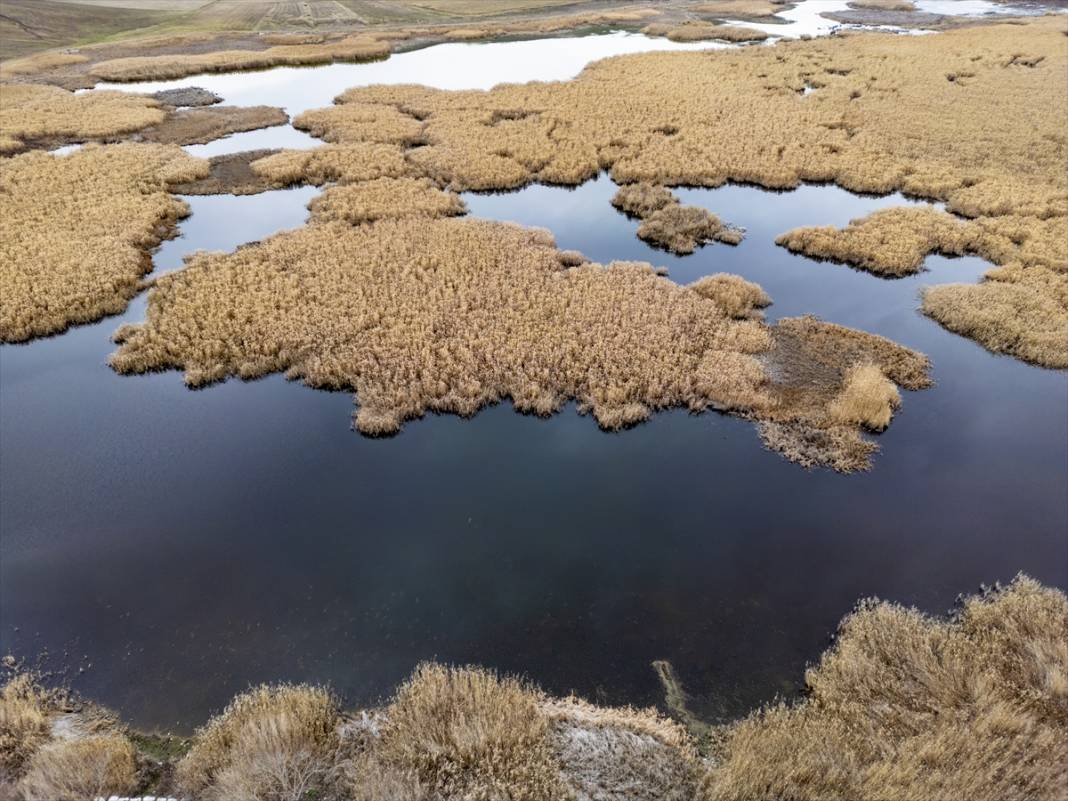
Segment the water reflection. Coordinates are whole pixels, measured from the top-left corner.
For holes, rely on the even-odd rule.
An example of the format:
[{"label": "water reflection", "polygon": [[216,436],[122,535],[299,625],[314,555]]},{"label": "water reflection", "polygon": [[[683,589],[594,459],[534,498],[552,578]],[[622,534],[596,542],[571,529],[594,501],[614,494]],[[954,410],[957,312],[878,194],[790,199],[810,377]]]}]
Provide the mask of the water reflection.
[{"label": "water reflection", "polygon": [[[994,356],[917,314],[915,292],[924,282],[974,278],[985,266],[976,259],[928,259],[932,272],[894,282],[804,259],[774,246],[773,236],[795,225],[843,222],[901,198],[859,198],[826,186],[773,195],[747,186],[680,192],[749,231],[738,249],[714,244],[683,260],[650,249],[634,236],[636,225],[608,205],[613,186],[603,178],[575,190],[535,186],[514,194],[469,196],[473,214],[548,226],[560,242],[599,260],[643,258],[667,266],[677,282],[722,269],[762,282],[775,300],[771,316],[809,312],[893,337],[932,355],[936,388],[907,396],[870,474],[847,477],[803,470],[762,449],[750,425],[737,419],[669,411],[624,434],[605,434],[571,407],[547,421],[515,414],[506,403],[468,419],[429,416],[388,440],[367,439],[350,431],[351,396],[308,389],[276,377],[189,392],[176,372],[124,378],[107,369],[108,337],[119,322],[144,317],[143,298],[124,315],[26,345],[0,347],[0,650],[27,655],[68,650],[95,665],[75,686],[144,725],[191,727],[252,681],[331,681],[354,705],[379,699],[424,658],[477,663],[524,673],[556,692],[575,690],[603,702],[649,704],[661,699],[649,661],[668,657],[708,717],[735,716],[793,686],[842,613],[861,595],[877,594],[940,612],[960,590],[1025,570],[1051,584],[1068,586],[1063,556],[1068,525],[1068,377]],[[302,222],[313,188],[243,198],[190,198],[194,213],[155,259],[162,270],[178,266],[181,252],[226,248]]]}]

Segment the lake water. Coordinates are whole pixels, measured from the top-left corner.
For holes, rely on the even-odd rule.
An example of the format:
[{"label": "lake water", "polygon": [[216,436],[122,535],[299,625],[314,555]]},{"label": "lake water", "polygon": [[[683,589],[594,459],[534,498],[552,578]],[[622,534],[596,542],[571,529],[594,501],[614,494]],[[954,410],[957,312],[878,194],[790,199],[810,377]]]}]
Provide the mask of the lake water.
[{"label": "lake water", "polygon": [[[924,284],[975,279],[989,266],[974,258],[928,258],[929,273],[893,281],[787,253],[774,236],[797,225],[834,224],[908,199],[860,197],[823,185],[777,194],[743,186],[679,190],[680,197],[748,230],[741,246],[711,245],[684,259],[651,249],[635,237],[637,224],[609,206],[615,187],[604,177],[575,189],[535,186],[510,194],[465,196],[472,215],[547,227],[563,248],[577,248],[595,260],[640,259],[665,267],[678,283],[725,270],[759,282],[774,299],[768,318],[808,313],[884,335],[931,355],[936,387],[906,396],[869,473],[849,476],[802,469],[763,449],[751,424],[715,414],[662,413],[632,430],[609,435],[570,407],[548,420],[518,415],[505,403],[472,417],[428,416],[389,439],[368,439],[351,431],[352,395],[311,390],[277,376],[187,391],[178,372],[123,378],[105,366],[115,327],[144,319],[144,295],[121,315],[30,344],[0,346],[0,651],[85,668],[73,685],[141,726],[189,730],[250,683],[280,680],[330,682],[353,706],[381,699],[423,659],[480,664],[523,674],[555,693],[573,690],[600,702],[650,704],[663,700],[650,661],[671,659],[701,715],[717,721],[741,715],[777,694],[794,695],[806,661],[818,657],[840,617],[862,596],[876,595],[942,613],[960,592],[1025,571],[1048,584],[1068,588],[1068,376],[991,354],[918,314],[918,291]],[[157,271],[181,268],[181,255],[197,249],[225,250],[304,223],[314,187],[250,196],[188,197],[193,213],[154,257]],[[271,90],[272,72],[191,78],[179,83],[221,89],[216,80],[232,81],[230,102],[324,105],[318,89],[336,67],[298,71],[301,80]],[[400,56],[380,64],[347,66],[346,85],[385,80],[440,80],[444,71],[388,73]]]}]

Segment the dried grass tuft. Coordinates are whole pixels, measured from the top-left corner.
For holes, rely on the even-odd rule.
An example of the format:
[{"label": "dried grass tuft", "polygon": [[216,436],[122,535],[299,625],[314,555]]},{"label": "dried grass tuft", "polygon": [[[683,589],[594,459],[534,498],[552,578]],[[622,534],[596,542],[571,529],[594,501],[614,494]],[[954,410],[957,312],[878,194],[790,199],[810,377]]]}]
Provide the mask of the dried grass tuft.
[{"label": "dried grass tuft", "polygon": [[724,273],[718,273],[700,278],[689,286],[692,290],[716,303],[731,319],[761,319],[762,315],[758,310],[771,304],[772,300],[758,284],[746,280],[736,275]]},{"label": "dried grass tuft", "polygon": [[870,430],[879,431],[884,430],[889,424],[895,410],[900,404],[900,395],[894,383],[887,378],[879,368],[871,364],[860,364],[852,366],[846,376],[842,391],[832,403],[830,409],[831,418],[845,424],[859,424]]},{"label": "dried grass tuft", "polygon": [[1019,801],[1062,798],[1068,783],[1068,604],[1063,594],[1021,576],[1003,592],[969,599],[953,621],[933,620],[915,610],[885,603],[867,602],[842,622],[835,645],[805,677],[810,695],[797,706],[773,705],[730,728],[721,760],[706,774],[702,797],[707,801],[738,801],[770,797],[814,801],[836,798],[860,801],[910,801],[917,798],[937,798],[946,801]]},{"label": "dried grass tuft", "polygon": [[456,800],[471,798],[507,798],[513,801],[561,801],[569,797],[554,756],[549,721],[539,708],[541,694],[521,683],[478,668],[452,668],[429,663],[418,668],[384,712],[385,722],[377,739],[355,766],[353,780],[356,801],[379,801],[384,797],[381,786],[419,788],[418,795],[393,796],[406,798]]},{"label": "dried grass tuft", "polygon": [[182,791],[205,801],[296,801],[317,796],[334,782],[339,743],[337,729],[339,722],[336,699],[327,691],[318,687],[282,685],[257,687],[235,698],[225,710],[197,732],[194,747],[177,763],[177,782]]},{"label": "dried grass tuft", "polygon": [[337,186],[327,189],[308,206],[315,222],[339,220],[355,224],[399,217],[440,217],[461,215],[466,212],[466,204],[454,193],[443,191],[427,179],[398,178],[379,178],[374,180]]},{"label": "dried grass tuft", "polygon": [[19,783],[18,789],[25,801],[81,801],[132,794],[138,787],[136,750],[128,738],[120,734],[101,734],[69,739],[58,739],[41,746],[30,759],[26,774]]},{"label": "dried grass tuft", "polygon": [[52,701],[51,694],[37,684],[29,674],[19,673],[10,678],[0,691],[0,780],[21,775],[29,759],[37,749],[47,741],[51,735]]}]

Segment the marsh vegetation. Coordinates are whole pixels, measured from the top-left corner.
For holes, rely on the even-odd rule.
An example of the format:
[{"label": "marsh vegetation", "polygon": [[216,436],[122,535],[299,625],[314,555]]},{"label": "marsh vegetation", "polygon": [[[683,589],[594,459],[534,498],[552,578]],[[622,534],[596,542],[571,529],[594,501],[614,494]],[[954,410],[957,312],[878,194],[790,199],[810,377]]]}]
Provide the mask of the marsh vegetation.
[{"label": "marsh vegetation", "polygon": [[766,795],[818,801],[836,797],[872,801],[934,797],[948,801],[1011,801],[1057,797],[1067,781],[1068,603],[1063,594],[1020,576],[1006,589],[966,599],[947,621],[890,603],[867,600],[841,622],[835,643],[805,675],[806,696],[794,704],[771,704],[738,723],[710,727],[687,713],[685,696],[668,663],[656,663],[671,705],[690,728],[648,709],[598,707],[576,697],[556,698],[525,682],[474,667],[420,666],[385,705],[354,713],[344,713],[336,696],[321,687],[305,685],[261,686],[241,694],[196,733],[189,748],[175,759],[172,783],[145,788],[136,767],[150,761],[116,720],[98,711],[77,717],[92,722],[85,730],[57,737],[58,693],[41,688],[25,672],[10,679],[0,694],[0,781],[27,801],[74,801],[89,795],[150,790],[203,799],[293,801],[306,798],[420,801],[502,797],[543,801],[597,798],[636,801],[740,801]]},{"label": "marsh vegetation", "polygon": [[[178,545],[191,534],[152,537],[159,558],[244,545],[282,613],[266,618],[276,633],[296,619],[298,661],[305,668],[316,647],[302,604],[335,629],[329,658],[344,654],[341,682],[353,674],[350,632],[385,632],[382,654],[357,646],[379,693],[399,680],[392,620],[419,617],[360,611],[431,599],[433,621],[411,624],[419,659],[404,659],[403,671],[457,642],[496,641],[526,671],[535,640],[524,595],[543,583],[541,556],[557,549],[589,592],[590,551],[600,586],[625,588],[639,606],[583,595],[589,629],[576,620],[566,582],[557,582],[566,624],[542,613],[556,601],[539,595],[529,602],[555,647],[574,634],[642,669],[654,658],[668,713],[609,705],[642,697],[633,687],[614,696],[599,677],[582,685],[598,703],[559,695],[576,684],[554,676],[552,695],[529,682],[475,667],[426,663],[378,706],[369,679],[356,692],[362,712],[313,684],[266,684],[234,697],[188,744],[167,754],[105,712],[15,674],[0,696],[0,782],[29,801],[127,792],[179,792],[205,799],[461,798],[734,800],[771,792],[778,798],[909,799],[919,786],[926,796],[968,799],[1048,797],[1067,783],[1065,596],[1022,577],[1007,589],[969,599],[947,620],[871,600],[843,621],[835,644],[806,675],[804,697],[716,704],[729,627],[704,595],[726,582],[737,552],[723,530],[765,543],[768,497],[797,497],[786,535],[805,529],[806,558],[795,541],[761,549],[770,582],[871,549],[877,560],[908,539],[914,577],[930,519],[969,533],[951,541],[981,554],[959,571],[1004,564],[983,537],[1013,518],[1033,564],[1063,543],[1062,420],[1036,415],[1033,430],[956,413],[983,404],[1004,416],[1039,407],[1063,412],[1058,377],[1009,359],[995,360],[922,318],[923,337],[886,323],[913,307],[871,311],[871,287],[900,300],[913,275],[960,257],[961,281],[979,276],[978,257],[994,265],[979,282],[928,286],[922,311],[997,353],[1060,369],[1068,366],[1068,182],[1057,116],[1068,109],[1054,78],[1067,67],[1062,19],[970,28],[929,38],[866,35],[694,54],[637,55],[594,64],[575,81],[444,92],[417,85],[354,87],[329,108],[305,111],[294,122],[324,144],[309,150],[228,153],[208,163],[173,147],[286,120],[279,107],[212,106],[221,95],[164,91],[148,95],[66,91],[32,82],[51,76],[106,75],[116,80],[361,59],[437,36],[466,42],[517,29],[564,30],[613,15],[644,26],[658,12],[642,9],[375,34],[272,33],[220,52],[218,38],[191,36],[180,53],[165,36],[154,53],[42,54],[7,65],[0,165],[0,339],[21,343],[125,311],[109,365],[120,374],[184,371],[189,387],[273,374],[353,394],[356,460],[328,458],[342,404],[320,392],[312,426],[301,425],[262,399],[294,394],[275,381],[172,395],[173,376],[82,376],[85,428],[56,454],[50,427],[23,411],[36,404],[43,420],[63,403],[48,391],[51,367],[75,359],[102,365],[114,320],[5,352],[5,601],[24,611],[38,563],[25,531],[49,530],[30,502],[96,432],[106,405],[120,431],[104,449],[152,452],[172,440],[179,478],[144,453],[62,490],[81,529],[114,504],[98,481],[122,484],[122,505],[138,533],[162,521],[226,520],[218,532],[210,524],[195,545]],[[938,201],[852,199],[866,213],[833,218],[834,187],[802,187],[820,193],[819,213],[745,232],[755,218],[725,200],[744,182],[776,190],[829,181],[854,191],[892,192]],[[728,14],[766,21],[787,4],[726,0],[692,7],[702,20],[652,23],[671,39],[766,38],[716,22]],[[555,236],[487,192],[523,188],[605,231]],[[831,472],[801,472],[759,452],[734,433],[753,422],[765,445],[797,463],[845,472],[869,469],[881,431],[895,454],[890,473],[850,479],[851,498]],[[451,583],[457,556],[494,563],[493,574],[460,580],[479,607],[514,610],[515,620],[481,620],[436,579]],[[826,294],[865,281],[866,293],[843,293],[831,323],[809,315],[817,295],[793,290],[818,273]],[[695,582],[678,563],[681,529],[729,550],[694,562]],[[271,542],[293,510],[342,535]],[[652,628],[685,633],[687,668],[648,651]],[[319,592],[334,581],[311,554],[325,545],[339,584],[369,595],[349,606]],[[617,573],[613,554],[673,577],[692,612],[633,566]],[[965,374],[1004,386],[1006,404],[966,399]],[[474,520],[493,504],[467,500],[485,489],[508,509],[479,541]],[[975,463],[1012,465],[995,492],[959,492],[981,482]],[[122,609],[108,590],[68,575],[71,596]],[[552,441],[589,454],[583,470],[535,454]],[[273,642],[250,621],[243,633],[208,631],[199,642]],[[599,438],[589,420],[560,423],[569,405],[612,432],[652,420],[641,433]],[[694,652],[715,643],[711,690],[694,681]],[[373,541],[396,542],[417,580],[402,577]],[[65,142],[136,140],[57,156],[38,151]],[[644,495],[656,488],[660,534],[651,550]],[[481,422],[426,421],[388,444],[408,420],[448,412]],[[162,602],[186,619],[198,602],[182,587]],[[255,541],[224,526],[259,513]],[[863,528],[820,551],[820,531]],[[754,589],[732,612],[748,616],[765,601]],[[757,254],[800,277],[761,274]],[[770,640],[790,626],[779,616],[763,619]],[[163,404],[134,402],[120,393],[158,392]],[[421,503],[397,503],[401,475]],[[212,253],[172,239],[196,208],[185,234]],[[569,492],[562,525],[544,524]],[[279,222],[246,219],[277,204]],[[237,482],[251,512],[231,508]],[[745,513],[726,514],[728,496],[738,495]],[[716,432],[694,448],[693,425]],[[286,475],[274,498],[267,469]],[[943,454],[941,436],[969,442]],[[260,669],[258,681],[299,670]]]}]

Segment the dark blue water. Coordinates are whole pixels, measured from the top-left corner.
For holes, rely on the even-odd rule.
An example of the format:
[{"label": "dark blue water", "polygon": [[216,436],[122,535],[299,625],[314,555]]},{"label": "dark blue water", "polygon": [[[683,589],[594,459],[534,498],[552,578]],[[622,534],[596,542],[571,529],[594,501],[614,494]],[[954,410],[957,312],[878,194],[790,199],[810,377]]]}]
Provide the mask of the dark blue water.
[{"label": "dark blue water", "polygon": [[[763,449],[751,424],[713,414],[664,413],[630,431],[608,435],[570,408],[548,420],[518,415],[504,404],[467,419],[427,416],[388,440],[367,439],[351,431],[351,395],[314,391],[276,376],[189,391],[177,372],[123,378],[106,367],[110,334],[120,323],[144,318],[143,296],[124,315],[30,344],[0,348],[0,651],[90,667],[73,685],[140,725],[189,729],[250,683],[279,680],[331,682],[354,706],[381,699],[423,659],[472,662],[524,674],[554,692],[573,690],[601,702],[649,704],[662,699],[650,660],[670,658],[703,715],[718,719],[740,715],[779,693],[793,694],[806,662],[818,656],[839,619],[858,598],[874,594],[941,613],[960,592],[1025,571],[1046,583],[1068,587],[1068,376],[993,355],[918,314],[917,290],[926,283],[974,279],[987,267],[977,259],[930,258],[930,273],[894,281],[799,257],[773,245],[774,236],[798,224],[836,224],[904,199],[857,197],[827,186],[776,194],[745,187],[679,192],[749,230],[741,247],[710,246],[681,259],[651,249],[635,237],[636,224],[609,207],[614,187],[605,178],[574,190],[538,187],[507,195],[468,196],[472,214],[551,228],[562,248],[578,248],[596,260],[643,259],[666,267],[679,283],[716,271],[736,272],[763,285],[775,300],[768,317],[809,313],[891,337],[931,355],[937,387],[906,396],[870,473],[850,476],[802,469]],[[226,249],[303,223],[313,189],[243,197],[190,198],[194,213],[155,258],[159,269],[178,268],[181,254],[197,248]]]}]

